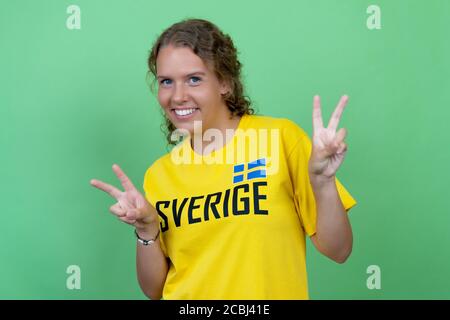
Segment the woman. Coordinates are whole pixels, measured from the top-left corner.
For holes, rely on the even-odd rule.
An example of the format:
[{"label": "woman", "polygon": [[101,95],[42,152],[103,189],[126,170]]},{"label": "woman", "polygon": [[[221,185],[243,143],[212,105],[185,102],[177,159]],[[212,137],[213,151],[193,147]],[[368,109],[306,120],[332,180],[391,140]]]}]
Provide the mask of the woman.
[{"label": "woman", "polygon": [[144,293],[151,299],[285,299],[308,299],[305,253],[305,235],[309,236],[316,248],[326,256],[342,264],[350,254],[352,247],[352,232],[346,211],[356,203],[335,176],[346,154],[345,129],[336,130],[348,97],[342,97],[332,116],[327,128],[323,127],[319,96],[314,97],[313,120],[314,131],[312,143],[301,128],[290,120],[254,115],[248,99],[244,96],[240,75],[241,67],[232,40],[211,23],[205,20],[189,19],[173,25],[162,33],[154,45],[148,60],[150,70],[158,81],[158,100],[165,113],[169,143],[173,145],[181,133],[184,137],[170,152],[156,161],[146,172],[144,182],[145,198],[118,166],[113,164],[113,169],[125,190],[121,191],[110,185],[97,180],[91,180],[92,185],[110,194],[118,201],[109,210],[121,220],[133,226],[137,237],[137,270],[139,283]]}]

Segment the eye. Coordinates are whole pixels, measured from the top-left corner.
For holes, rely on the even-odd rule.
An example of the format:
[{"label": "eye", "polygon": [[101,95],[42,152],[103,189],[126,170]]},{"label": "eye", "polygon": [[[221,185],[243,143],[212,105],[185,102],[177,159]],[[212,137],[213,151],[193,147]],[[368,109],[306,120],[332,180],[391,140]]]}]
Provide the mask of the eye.
[{"label": "eye", "polygon": [[160,81],[160,84],[165,85],[169,85],[171,82],[171,80],[169,79],[164,79]]},{"label": "eye", "polygon": [[191,79],[190,83],[193,84],[199,84],[197,83],[201,82],[201,78],[194,76],[189,79],[190,81]]}]

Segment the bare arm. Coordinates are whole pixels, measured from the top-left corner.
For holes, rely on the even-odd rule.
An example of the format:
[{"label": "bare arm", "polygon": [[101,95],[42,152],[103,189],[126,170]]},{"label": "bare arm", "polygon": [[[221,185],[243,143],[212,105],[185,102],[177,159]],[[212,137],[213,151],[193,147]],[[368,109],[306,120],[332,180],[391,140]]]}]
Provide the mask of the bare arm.
[{"label": "bare arm", "polygon": [[[145,246],[137,241],[136,256],[136,266],[139,285],[146,296],[153,300],[161,299],[165,280],[168,272],[168,262],[160,246],[160,236],[158,236],[157,240],[152,244]],[[148,226],[147,230],[136,230],[139,236],[144,239],[153,239],[158,232],[159,225],[156,223]]]},{"label": "bare arm", "polygon": [[316,234],[310,237],[317,250],[331,259],[339,263],[345,262],[351,253],[353,241],[352,231],[346,210],[344,208],[341,201],[334,180],[324,183],[312,182],[316,202],[317,212]]},{"label": "bare arm", "polygon": [[[113,164],[113,170],[119,179],[125,191],[123,192],[113,186],[98,180],[91,180],[91,185],[107,193],[112,197],[117,200],[117,203],[111,206],[110,210],[117,218],[126,223],[133,226],[140,237],[144,239],[154,239],[159,229],[159,220],[158,215],[155,209],[135,187],[119,166]],[[145,295],[151,299],[159,299],[161,298],[164,285],[168,270],[168,262],[162,251],[159,238],[153,243],[145,246],[137,242],[136,258],[137,274],[139,284]]]},{"label": "bare arm", "polygon": [[344,141],[347,131],[343,128],[336,131],[342,114],[348,100],[347,96],[342,96],[339,102],[329,121],[328,127],[324,127],[323,123],[319,96],[315,96],[313,104],[313,142],[311,155],[308,168],[310,181],[313,191],[316,203],[317,216],[316,227],[316,234],[311,237],[312,242],[321,253],[339,263],[345,262],[352,250],[353,238],[349,219],[340,199],[336,186],[335,176],[345,157],[347,150],[347,146]]}]

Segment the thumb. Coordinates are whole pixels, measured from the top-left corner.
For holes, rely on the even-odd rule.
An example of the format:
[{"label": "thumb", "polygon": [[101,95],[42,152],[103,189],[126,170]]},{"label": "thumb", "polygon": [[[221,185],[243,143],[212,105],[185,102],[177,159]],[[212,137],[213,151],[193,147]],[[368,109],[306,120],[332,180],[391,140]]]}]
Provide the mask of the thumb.
[{"label": "thumb", "polygon": [[340,128],[336,134],[335,141],[338,141],[338,143],[343,142],[347,134],[347,129],[343,128],[341,128],[341,130]]},{"label": "thumb", "polygon": [[148,215],[145,209],[143,208],[134,208],[136,209],[131,209],[127,214],[127,218],[133,219],[136,220],[140,220],[145,219]]},{"label": "thumb", "polygon": [[131,220],[135,220],[139,219],[140,215],[140,213],[138,209],[129,209],[127,212],[127,216],[126,214],[127,219]]}]

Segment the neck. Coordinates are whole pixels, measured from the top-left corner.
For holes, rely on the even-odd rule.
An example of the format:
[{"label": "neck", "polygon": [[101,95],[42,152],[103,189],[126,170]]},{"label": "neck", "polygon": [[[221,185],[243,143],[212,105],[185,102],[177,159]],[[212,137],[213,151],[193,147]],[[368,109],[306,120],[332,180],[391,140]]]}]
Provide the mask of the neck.
[{"label": "neck", "polygon": [[[212,151],[220,149],[232,139],[234,135],[234,131],[236,130],[239,124],[241,117],[239,116],[233,116],[232,118],[230,114],[226,118],[219,122],[218,125],[213,128],[202,128],[201,133],[196,136],[194,134],[191,138],[191,147],[197,154],[206,155]],[[220,131],[222,139],[218,139],[216,135],[213,135],[213,138],[209,141],[205,141],[204,138],[205,132],[209,129],[215,129]],[[232,130],[233,134],[230,134],[230,130]],[[195,144],[193,141],[194,138]]]}]

